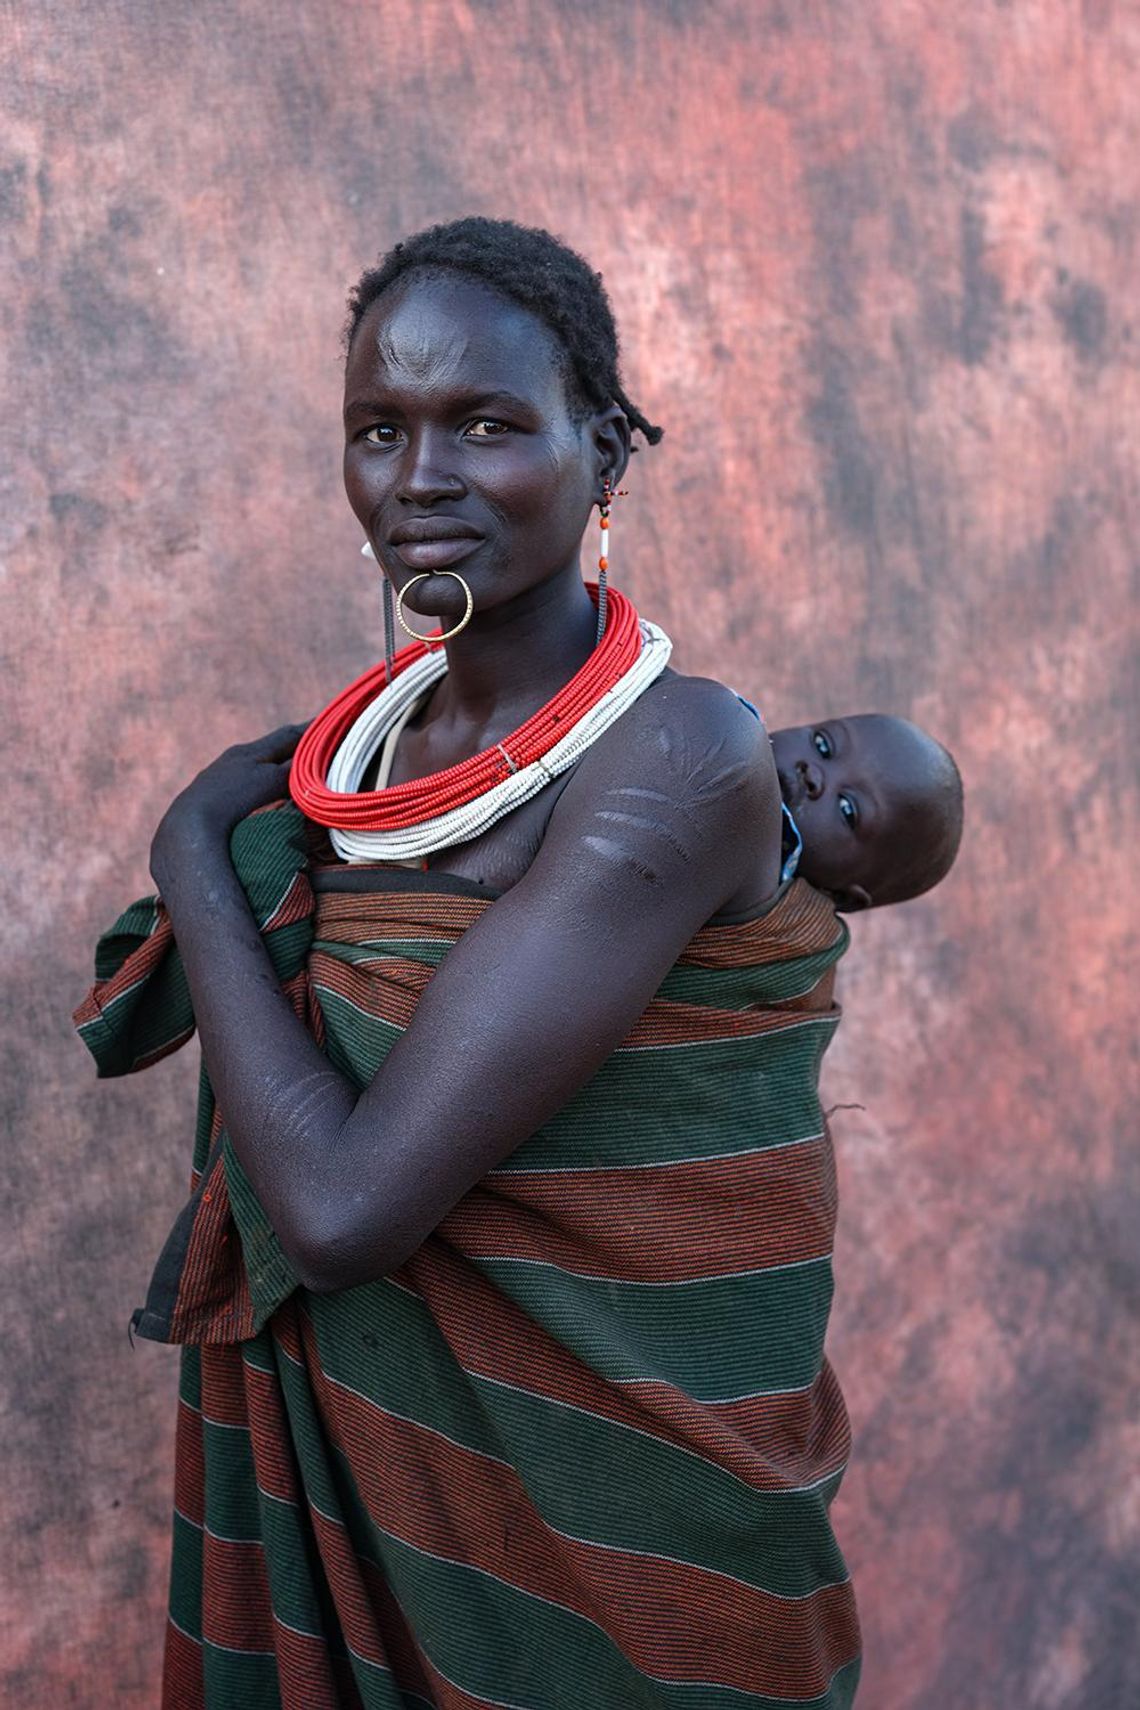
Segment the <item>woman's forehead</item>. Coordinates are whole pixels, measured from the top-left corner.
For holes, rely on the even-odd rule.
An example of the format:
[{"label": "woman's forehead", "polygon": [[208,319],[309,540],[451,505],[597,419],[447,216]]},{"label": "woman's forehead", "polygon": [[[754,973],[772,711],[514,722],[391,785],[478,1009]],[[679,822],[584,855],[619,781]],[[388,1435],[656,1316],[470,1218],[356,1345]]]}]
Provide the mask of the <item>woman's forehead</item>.
[{"label": "woman's forehead", "polygon": [[365,382],[400,388],[467,391],[486,386],[546,397],[552,404],[562,390],[563,353],[559,342],[538,316],[479,281],[455,273],[406,276],[367,309],[355,333],[346,366],[346,389]]}]

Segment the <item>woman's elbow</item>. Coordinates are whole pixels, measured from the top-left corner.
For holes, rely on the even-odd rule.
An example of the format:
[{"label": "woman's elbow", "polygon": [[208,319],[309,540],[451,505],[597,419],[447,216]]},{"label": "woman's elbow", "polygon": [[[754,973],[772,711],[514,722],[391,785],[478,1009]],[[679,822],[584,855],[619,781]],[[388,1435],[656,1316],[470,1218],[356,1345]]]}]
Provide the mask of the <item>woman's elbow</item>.
[{"label": "woman's elbow", "polygon": [[332,1294],[378,1280],[399,1268],[420,1243],[397,1240],[390,1231],[372,1228],[365,1232],[347,1230],[342,1227],[327,1231],[311,1227],[294,1237],[285,1250],[300,1285],[309,1292],[320,1295]]}]

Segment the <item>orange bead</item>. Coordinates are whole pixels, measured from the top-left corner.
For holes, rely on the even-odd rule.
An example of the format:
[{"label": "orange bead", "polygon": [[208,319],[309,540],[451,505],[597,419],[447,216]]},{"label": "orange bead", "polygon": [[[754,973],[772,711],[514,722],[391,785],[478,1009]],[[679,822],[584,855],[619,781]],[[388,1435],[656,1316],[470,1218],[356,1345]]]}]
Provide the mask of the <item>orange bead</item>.
[{"label": "orange bead", "polygon": [[607,558],[603,556],[598,559],[599,570],[604,571],[608,571],[608,562]]},{"label": "orange bead", "polygon": [[609,519],[603,516],[600,520],[600,525],[601,529],[606,530],[609,528]]}]

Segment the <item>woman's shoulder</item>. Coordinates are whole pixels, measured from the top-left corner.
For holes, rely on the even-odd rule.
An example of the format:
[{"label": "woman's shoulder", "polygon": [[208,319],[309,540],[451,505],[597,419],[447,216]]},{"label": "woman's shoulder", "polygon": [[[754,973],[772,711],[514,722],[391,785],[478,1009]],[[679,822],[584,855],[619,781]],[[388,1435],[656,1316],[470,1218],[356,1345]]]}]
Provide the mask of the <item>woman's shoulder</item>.
[{"label": "woman's shoulder", "polygon": [[724,758],[739,756],[741,761],[765,771],[771,759],[769,740],[760,715],[734,691],[716,679],[687,675],[668,669],[646,690],[614,728],[615,736],[629,746],[646,745],[666,746],[679,742],[696,746],[702,752],[720,752]]},{"label": "woman's shoulder", "polygon": [[765,902],[775,891],[779,875],[779,787],[767,734],[756,716],[723,684],[670,671],[661,675],[583,757],[551,815],[547,842],[554,852],[603,851],[609,860],[622,859],[630,871],[651,876],[660,896],[670,889],[681,907],[691,892],[708,904],[702,919],[724,909],[734,912]]},{"label": "woman's shoulder", "polygon": [[679,806],[691,805],[695,799],[739,797],[741,809],[753,815],[769,801],[778,804],[778,785],[767,733],[757,714],[730,689],[716,680],[665,670],[584,757],[575,776],[576,793],[585,795],[608,785],[614,774],[675,799]]}]

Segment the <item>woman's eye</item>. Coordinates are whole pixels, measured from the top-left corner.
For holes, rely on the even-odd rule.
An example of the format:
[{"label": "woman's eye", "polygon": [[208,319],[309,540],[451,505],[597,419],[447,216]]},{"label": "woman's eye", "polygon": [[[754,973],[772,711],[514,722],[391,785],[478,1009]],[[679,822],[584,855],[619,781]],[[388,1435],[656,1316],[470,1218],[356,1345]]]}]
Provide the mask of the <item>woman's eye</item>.
[{"label": "woman's eye", "polygon": [[398,430],[390,424],[379,424],[372,427],[365,432],[363,437],[366,442],[376,445],[388,446],[394,443],[398,436]]},{"label": "woman's eye", "polygon": [[816,730],[813,734],[811,739],[814,747],[823,759],[831,758],[834,752],[831,741],[826,732],[822,730]]},{"label": "woman's eye", "polygon": [[468,437],[479,437],[483,438],[500,437],[510,431],[508,424],[491,418],[483,418],[470,423],[465,431]]},{"label": "woman's eye", "polygon": [[858,824],[859,818],[858,806],[854,799],[846,793],[841,793],[838,798],[839,811],[850,829],[855,829]]}]

